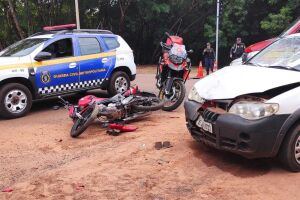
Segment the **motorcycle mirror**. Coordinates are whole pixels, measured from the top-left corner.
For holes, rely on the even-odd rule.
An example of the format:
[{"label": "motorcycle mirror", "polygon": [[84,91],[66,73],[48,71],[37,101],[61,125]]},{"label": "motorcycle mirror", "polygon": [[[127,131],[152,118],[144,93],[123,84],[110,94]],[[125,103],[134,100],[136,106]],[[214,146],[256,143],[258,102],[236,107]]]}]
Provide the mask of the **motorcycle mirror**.
[{"label": "motorcycle mirror", "polygon": [[187,52],[191,54],[195,52],[191,49]]}]

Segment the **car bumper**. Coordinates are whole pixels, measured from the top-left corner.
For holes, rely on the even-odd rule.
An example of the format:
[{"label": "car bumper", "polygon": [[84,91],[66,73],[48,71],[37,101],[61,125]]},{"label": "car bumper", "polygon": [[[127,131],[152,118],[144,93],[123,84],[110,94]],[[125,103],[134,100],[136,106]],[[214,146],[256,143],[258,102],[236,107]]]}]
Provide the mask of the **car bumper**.
[{"label": "car bumper", "polygon": [[[277,155],[274,152],[276,142],[280,130],[288,115],[275,115],[258,120],[246,120],[236,115],[225,113],[227,114],[222,114],[214,113],[208,110],[206,110],[200,114],[199,109],[201,105],[193,101],[186,101],[184,107],[185,107],[186,121],[187,127],[195,140],[201,142],[218,149],[232,152],[248,158],[271,157]],[[201,114],[205,121],[212,124],[213,133],[208,132],[196,126],[196,122]]]}]

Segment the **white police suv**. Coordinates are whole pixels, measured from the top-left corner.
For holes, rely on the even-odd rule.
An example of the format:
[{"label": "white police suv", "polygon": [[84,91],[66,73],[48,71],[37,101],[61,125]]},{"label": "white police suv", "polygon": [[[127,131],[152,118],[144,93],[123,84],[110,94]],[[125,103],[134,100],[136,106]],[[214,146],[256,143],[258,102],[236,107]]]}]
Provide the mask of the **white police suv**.
[{"label": "white police suv", "polygon": [[99,88],[106,90],[112,95],[127,90],[130,86],[130,81],[134,81],[136,74],[136,67],[132,50],[129,46],[121,37],[106,30],[75,30],[76,24],[51,27],[44,27],[44,31],[33,35],[12,45],[0,52],[0,116],[7,118],[15,118],[24,116],[30,110],[33,100],[40,99],[63,94],[89,90]]}]

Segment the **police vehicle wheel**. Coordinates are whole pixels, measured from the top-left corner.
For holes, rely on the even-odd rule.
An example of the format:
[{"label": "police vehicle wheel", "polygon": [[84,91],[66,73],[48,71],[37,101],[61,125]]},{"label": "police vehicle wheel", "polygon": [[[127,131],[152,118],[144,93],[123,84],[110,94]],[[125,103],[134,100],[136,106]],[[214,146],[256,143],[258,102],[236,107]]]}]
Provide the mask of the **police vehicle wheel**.
[{"label": "police vehicle wheel", "polygon": [[121,93],[127,91],[130,87],[130,80],[128,76],[125,72],[119,71],[117,71],[112,75],[110,80],[109,82],[108,91],[109,95],[113,96],[114,95],[118,93]]},{"label": "police vehicle wheel", "polygon": [[29,89],[25,86],[21,84],[15,83],[11,83],[4,85],[0,90],[0,116],[10,119],[22,117],[26,115],[30,110],[32,105],[32,95]]},{"label": "police vehicle wheel", "polygon": [[279,155],[280,159],[287,169],[293,172],[300,172],[300,125],[299,125],[289,132],[284,141],[282,145],[281,150]]}]

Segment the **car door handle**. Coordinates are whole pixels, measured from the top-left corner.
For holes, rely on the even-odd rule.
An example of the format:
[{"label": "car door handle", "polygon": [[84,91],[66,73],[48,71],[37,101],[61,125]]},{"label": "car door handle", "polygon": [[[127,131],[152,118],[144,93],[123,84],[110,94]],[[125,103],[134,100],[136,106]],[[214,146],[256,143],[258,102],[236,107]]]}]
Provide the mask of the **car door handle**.
[{"label": "car door handle", "polygon": [[77,63],[70,63],[69,66],[69,68],[76,68],[77,67]]}]

